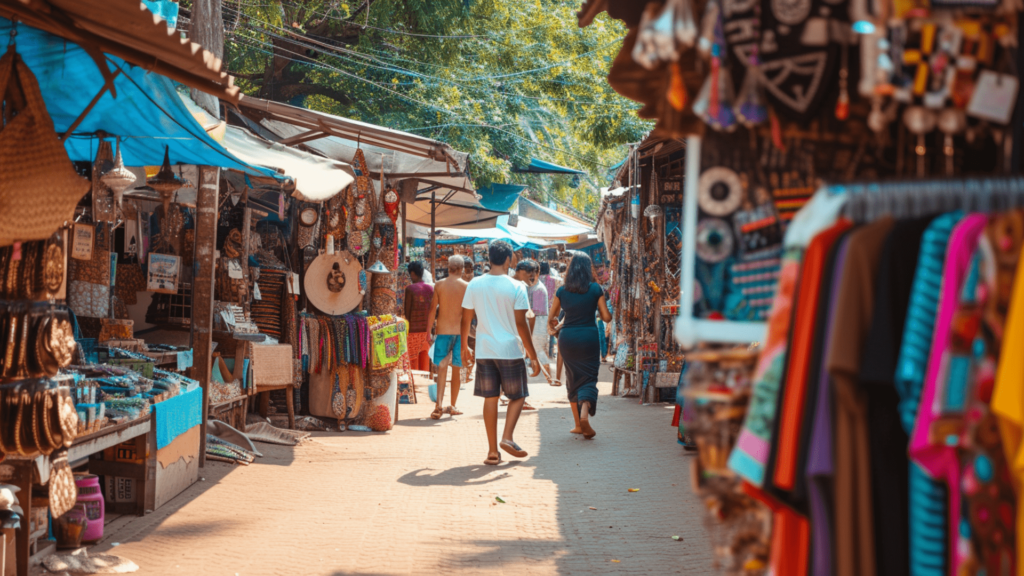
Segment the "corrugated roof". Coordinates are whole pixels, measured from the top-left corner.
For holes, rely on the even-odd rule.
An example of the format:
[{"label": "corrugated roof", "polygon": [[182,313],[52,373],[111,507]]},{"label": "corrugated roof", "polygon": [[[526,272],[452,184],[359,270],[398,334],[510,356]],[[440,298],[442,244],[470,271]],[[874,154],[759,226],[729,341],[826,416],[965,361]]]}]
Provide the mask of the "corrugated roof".
[{"label": "corrugated roof", "polygon": [[[181,37],[180,33],[168,27],[164,20],[156,16],[137,0],[0,0],[0,16],[21,22],[79,44],[101,65],[103,59],[100,53],[110,54],[142,68],[168,77],[190,87],[210,94],[229,102],[237,103],[241,96],[240,90],[233,85],[233,78],[223,71],[222,61],[199,45]],[[103,75],[109,78],[111,73],[103,68]]]}]

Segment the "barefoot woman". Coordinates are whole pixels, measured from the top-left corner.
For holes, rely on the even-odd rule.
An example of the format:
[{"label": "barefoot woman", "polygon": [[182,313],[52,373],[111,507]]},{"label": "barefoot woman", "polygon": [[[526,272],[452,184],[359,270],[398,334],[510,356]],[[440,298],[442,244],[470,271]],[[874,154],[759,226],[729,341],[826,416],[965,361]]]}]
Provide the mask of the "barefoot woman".
[{"label": "barefoot woman", "polygon": [[576,253],[570,262],[563,286],[558,289],[548,316],[549,326],[555,330],[560,311],[564,310],[565,316],[558,337],[559,356],[564,358],[567,380],[567,390],[576,426],[571,432],[582,433],[587,440],[597,435],[589,421],[596,411],[598,374],[600,366],[600,345],[595,315],[598,311],[604,323],[611,320],[603,289],[593,279],[591,258],[583,253]]}]

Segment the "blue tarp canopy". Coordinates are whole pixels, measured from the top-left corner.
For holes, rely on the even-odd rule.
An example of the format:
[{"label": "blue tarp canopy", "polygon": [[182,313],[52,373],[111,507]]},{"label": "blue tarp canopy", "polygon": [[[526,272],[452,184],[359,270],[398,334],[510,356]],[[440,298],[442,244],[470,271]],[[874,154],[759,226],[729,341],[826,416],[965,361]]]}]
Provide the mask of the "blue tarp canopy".
[{"label": "blue tarp canopy", "polygon": [[528,187],[523,185],[494,183],[489,186],[478,189],[477,192],[481,197],[479,202],[488,209],[503,212],[508,212],[518,199],[520,195]]},{"label": "blue tarp canopy", "polygon": [[525,168],[515,168],[512,172],[527,173],[552,174],[565,174],[584,175],[584,171],[568,168],[534,158],[532,158],[529,165]]},{"label": "blue tarp canopy", "polygon": [[[106,55],[106,64],[117,76],[115,80],[116,98],[108,91],[104,93],[66,141],[65,146],[72,161],[93,161],[101,138],[96,134],[103,131],[109,139],[116,136],[122,137],[121,150],[125,164],[129,166],[149,166],[162,164],[165,146],[169,146],[171,163],[213,166],[238,170],[250,175],[278,177],[273,170],[250,166],[234,156],[209,136],[184,105],[177,93],[175,83],[167,78],[130,65],[118,58]],[[57,134],[65,133],[105,85],[95,62],[79,45],[20,23],[17,27],[16,50],[35,75]],[[0,37],[8,37],[11,21],[0,17]]]}]

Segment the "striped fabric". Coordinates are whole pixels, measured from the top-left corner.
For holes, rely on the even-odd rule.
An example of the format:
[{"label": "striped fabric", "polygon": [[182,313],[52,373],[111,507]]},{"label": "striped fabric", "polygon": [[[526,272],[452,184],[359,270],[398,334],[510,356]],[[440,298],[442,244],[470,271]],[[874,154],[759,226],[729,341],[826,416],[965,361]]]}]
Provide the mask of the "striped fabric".
[{"label": "striped fabric", "polygon": [[[895,376],[895,386],[901,399],[899,408],[903,426],[909,434],[913,430],[928,363],[942,283],[943,271],[948,241],[954,228],[965,215],[958,211],[939,216],[931,222],[923,236]],[[946,571],[948,534],[946,489],[943,484],[932,479],[912,461],[909,472],[910,508],[910,550],[911,576],[943,576]]]}]

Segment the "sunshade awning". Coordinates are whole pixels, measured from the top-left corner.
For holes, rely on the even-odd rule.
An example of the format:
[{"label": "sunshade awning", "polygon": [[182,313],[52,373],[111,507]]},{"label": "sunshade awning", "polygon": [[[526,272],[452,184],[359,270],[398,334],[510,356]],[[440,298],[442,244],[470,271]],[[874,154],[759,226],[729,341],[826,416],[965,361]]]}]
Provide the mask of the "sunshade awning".
[{"label": "sunshade awning", "polygon": [[244,97],[239,106],[248,120],[247,124],[264,137],[282,144],[299,145],[330,158],[352,164],[357,150],[362,149],[371,178],[379,179],[381,171],[392,183],[403,180],[416,182],[416,202],[407,202],[406,221],[430,227],[432,206],[436,206],[434,217],[436,226],[473,229],[494,227],[496,217],[507,212],[490,209],[482,205],[466,172],[469,162],[469,154],[456,151],[446,144],[416,135],[389,129],[324,113],[270,101]]},{"label": "sunshade awning", "polygon": [[582,175],[586,173],[580,170],[572,169],[534,158],[532,158],[529,165],[524,168],[514,168],[512,172],[525,173],[552,174],[573,174]]},{"label": "sunshade awning", "polygon": [[[90,57],[80,46],[48,33],[19,23],[15,49],[36,77],[46,106],[58,135],[73,130],[65,142],[65,147],[72,161],[93,161],[101,138],[120,137],[123,160],[127,166],[159,165],[163,162],[165,146],[169,147],[171,163],[214,166],[238,170],[254,176],[278,176],[275,171],[251,166],[234,156],[211,138],[195,119],[181,100],[172,81],[166,77],[132,66],[117,58],[108,55],[104,64],[115,74],[116,98],[108,91],[101,93],[105,82]],[[9,34],[11,21],[0,17],[0,37]],[[93,107],[82,116],[91,103]]]},{"label": "sunshade awning", "polygon": [[[152,13],[139,0],[0,0],[0,15],[73,42],[90,52],[94,60],[102,60],[101,52],[170,78],[192,88],[208,93],[229,102],[236,103],[241,96],[240,90],[233,85],[233,78],[222,70],[222,61],[199,45],[181,37],[179,32],[167,26],[164,20]],[[84,63],[95,73],[98,62],[91,62],[87,59]]]},{"label": "sunshade awning", "polygon": [[535,220],[530,218],[520,216],[515,227],[509,225],[507,215],[497,218],[497,227],[502,230],[513,231],[532,240],[544,241],[568,239],[592,232],[592,228],[568,224],[557,224]]},{"label": "sunshade awning", "polygon": [[252,165],[278,169],[295,181],[295,197],[301,200],[312,202],[324,201],[338,194],[354,181],[350,166],[341,162],[321,157],[293,148],[276,143],[270,143],[255,136],[243,128],[232,126],[228,126],[222,143],[226,149],[236,156]]},{"label": "sunshade awning", "polygon": [[521,193],[527,189],[528,186],[512,184],[501,184],[495,183],[478,190],[481,203],[486,207],[490,209],[508,211],[515,203],[519,198]]}]

